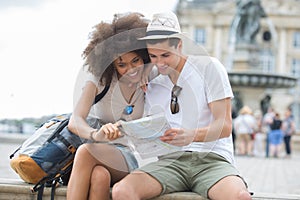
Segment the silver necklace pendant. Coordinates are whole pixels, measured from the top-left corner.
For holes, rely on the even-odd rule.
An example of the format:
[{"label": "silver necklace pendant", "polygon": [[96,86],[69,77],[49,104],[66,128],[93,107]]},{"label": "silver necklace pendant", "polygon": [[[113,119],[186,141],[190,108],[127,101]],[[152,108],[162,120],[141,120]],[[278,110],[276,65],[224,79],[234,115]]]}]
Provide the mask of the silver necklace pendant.
[{"label": "silver necklace pendant", "polygon": [[127,115],[128,115],[132,114],[134,105],[129,105],[125,107],[123,113]]}]

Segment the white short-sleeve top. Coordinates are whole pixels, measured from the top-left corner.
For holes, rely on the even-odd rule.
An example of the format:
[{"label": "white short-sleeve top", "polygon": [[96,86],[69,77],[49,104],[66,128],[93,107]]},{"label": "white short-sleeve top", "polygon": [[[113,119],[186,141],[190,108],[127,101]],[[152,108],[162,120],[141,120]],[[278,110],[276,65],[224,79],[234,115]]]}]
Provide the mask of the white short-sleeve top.
[{"label": "white short-sleeve top", "polygon": [[[225,67],[216,59],[208,56],[189,56],[179,76],[177,83],[182,89],[180,95],[178,96],[179,110],[178,114],[172,114],[170,110],[171,92],[174,85],[173,84],[168,76],[160,75],[151,81],[149,82],[146,94],[145,115],[163,112],[173,128],[182,128],[190,130],[208,126],[214,119],[209,107],[209,103],[230,97],[232,98],[233,94]],[[211,142],[196,142],[184,147],[184,150],[190,151],[207,152],[213,152],[222,156],[232,163],[234,162],[233,155],[233,149],[232,138],[228,137]]]}]

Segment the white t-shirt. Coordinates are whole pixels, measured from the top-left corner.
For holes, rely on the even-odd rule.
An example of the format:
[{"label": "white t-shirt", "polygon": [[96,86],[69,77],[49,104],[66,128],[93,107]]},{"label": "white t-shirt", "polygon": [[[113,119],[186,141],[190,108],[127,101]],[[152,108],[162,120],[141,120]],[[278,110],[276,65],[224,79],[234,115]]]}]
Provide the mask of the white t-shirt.
[{"label": "white t-shirt", "polygon": [[[179,110],[178,114],[172,114],[170,110],[171,92],[173,85],[168,76],[160,75],[151,81],[148,86],[146,94],[145,115],[153,114],[163,112],[170,123],[171,127],[175,128],[194,129],[208,126],[213,120],[213,116],[209,108],[208,104],[214,101],[230,97],[232,99],[233,95],[227,73],[224,67],[217,59],[206,56],[189,56],[178,79],[177,84],[178,86],[182,87],[181,94],[178,96]],[[196,142],[184,147],[184,151],[213,152],[222,156],[232,163],[234,164],[232,136],[211,142]]]}]

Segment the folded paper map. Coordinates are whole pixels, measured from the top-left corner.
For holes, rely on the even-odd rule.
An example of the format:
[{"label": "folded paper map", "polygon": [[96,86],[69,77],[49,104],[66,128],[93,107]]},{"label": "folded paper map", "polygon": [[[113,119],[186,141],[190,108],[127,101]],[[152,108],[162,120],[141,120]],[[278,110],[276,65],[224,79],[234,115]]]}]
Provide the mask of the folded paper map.
[{"label": "folded paper map", "polygon": [[163,114],[156,114],[139,119],[130,121],[121,121],[120,124],[121,124],[120,129],[125,136],[127,136],[132,145],[142,158],[147,158],[159,156],[181,150],[181,147],[168,144],[168,143],[163,142],[158,138],[164,134],[164,132],[170,128],[170,126],[167,120]]}]

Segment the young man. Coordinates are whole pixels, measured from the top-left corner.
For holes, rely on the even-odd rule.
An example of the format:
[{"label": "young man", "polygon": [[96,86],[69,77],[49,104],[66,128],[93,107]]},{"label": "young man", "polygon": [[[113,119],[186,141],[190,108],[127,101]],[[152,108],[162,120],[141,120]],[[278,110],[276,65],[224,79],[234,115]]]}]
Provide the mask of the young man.
[{"label": "young man", "polygon": [[182,151],[160,156],[158,161],[146,165],[126,177],[114,186],[112,193],[113,199],[149,199],[163,194],[182,191],[192,191],[211,199],[251,199],[245,183],[234,165],[233,148],[231,133],[232,129],[231,106],[232,91],[225,68],[217,59],[207,56],[187,56],[182,53],[183,41],[178,19],[174,13],[161,13],[155,14],[147,29],[147,36],[141,39],[146,40],[151,62],[155,64],[160,74],[148,84],[146,96],[145,115],[160,111],[164,113],[172,128],[166,131],[160,139],[164,142],[183,147]]}]

